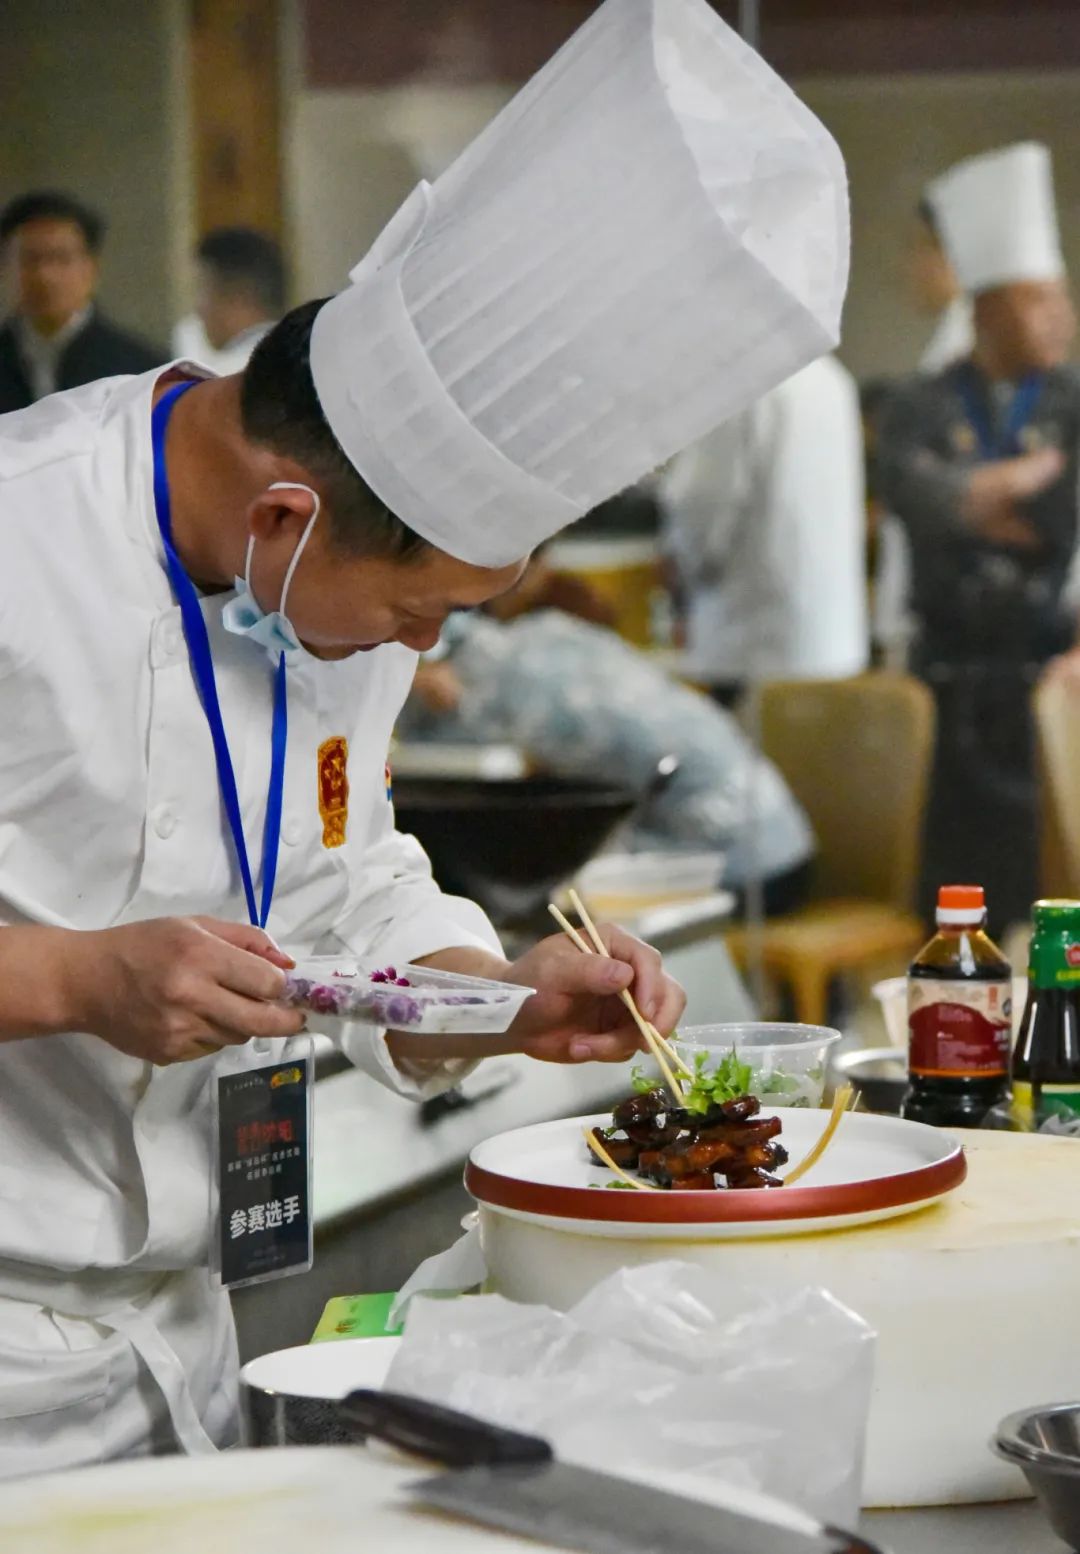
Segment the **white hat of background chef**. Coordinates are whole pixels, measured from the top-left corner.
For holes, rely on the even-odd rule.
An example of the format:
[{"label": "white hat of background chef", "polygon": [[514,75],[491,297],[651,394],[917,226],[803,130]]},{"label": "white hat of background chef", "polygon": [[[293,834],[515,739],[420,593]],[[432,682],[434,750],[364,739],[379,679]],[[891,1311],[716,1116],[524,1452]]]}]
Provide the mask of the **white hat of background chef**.
[{"label": "white hat of background chef", "polygon": [[474,565],[497,567],[511,563],[836,344],[847,275],[849,236],[845,173],[839,150],[819,122],[704,0],[607,0],[434,184],[420,184],[351,275],[352,285],[320,309],[311,338],[311,367],[321,407],[350,460],[389,510],[436,547]]},{"label": "white hat of background chef", "polygon": [[937,221],[942,240],[963,288],[971,293],[1014,282],[1054,280],[1066,274],[1057,221],[1050,151],[1041,143],[1025,142],[963,160],[929,185],[926,192]]}]

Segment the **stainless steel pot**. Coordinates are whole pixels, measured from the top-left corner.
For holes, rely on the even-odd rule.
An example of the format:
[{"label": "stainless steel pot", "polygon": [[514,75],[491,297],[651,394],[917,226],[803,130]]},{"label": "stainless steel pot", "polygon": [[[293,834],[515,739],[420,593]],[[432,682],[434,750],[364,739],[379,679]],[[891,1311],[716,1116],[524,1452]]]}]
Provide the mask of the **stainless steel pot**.
[{"label": "stainless steel pot", "polygon": [[364,1438],[339,1412],[338,1402],[357,1388],[382,1387],[400,1340],[396,1338],[358,1338],[297,1347],[268,1354],[247,1363],[240,1372],[240,1402],[242,1443],[251,1447],[353,1444]]}]

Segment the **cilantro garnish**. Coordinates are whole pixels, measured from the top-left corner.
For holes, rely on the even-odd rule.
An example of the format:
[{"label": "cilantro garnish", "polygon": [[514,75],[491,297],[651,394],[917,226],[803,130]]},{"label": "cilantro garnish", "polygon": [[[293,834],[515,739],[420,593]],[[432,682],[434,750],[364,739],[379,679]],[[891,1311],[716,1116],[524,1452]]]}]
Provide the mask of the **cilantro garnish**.
[{"label": "cilantro garnish", "polygon": [[[721,1059],[711,1072],[707,1069],[712,1055],[704,1050],[695,1054],[693,1062],[693,1079],[686,1089],[684,1105],[687,1111],[702,1115],[726,1102],[751,1093],[753,1074],[751,1064],[740,1061],[734,1046],[729,1054]],[[657,1088],[657,1078],[636,1066],[631,1073],[631,1081],[636,1092],[643,1093]]]}]

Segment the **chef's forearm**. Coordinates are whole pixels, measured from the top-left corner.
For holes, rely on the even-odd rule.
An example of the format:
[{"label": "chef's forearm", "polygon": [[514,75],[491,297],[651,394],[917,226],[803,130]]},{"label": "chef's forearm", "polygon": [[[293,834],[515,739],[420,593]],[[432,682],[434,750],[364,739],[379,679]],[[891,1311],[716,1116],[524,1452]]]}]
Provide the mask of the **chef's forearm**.
[{"label": "chef's forearm", "polygon": [[436,969],[498,981],[506,981],[511,968],[509,962],[499,955],[478,947],[463,946],[444,950],[424,956],[416,957],[414,963]]},{"label": "chef's forearm", "polygon": [[79,980],[73,968],[83,936],[75,931],[35,925],[16,925],[0,928],[0,1041],[56,1034],[81,1027],[73,993]]}]

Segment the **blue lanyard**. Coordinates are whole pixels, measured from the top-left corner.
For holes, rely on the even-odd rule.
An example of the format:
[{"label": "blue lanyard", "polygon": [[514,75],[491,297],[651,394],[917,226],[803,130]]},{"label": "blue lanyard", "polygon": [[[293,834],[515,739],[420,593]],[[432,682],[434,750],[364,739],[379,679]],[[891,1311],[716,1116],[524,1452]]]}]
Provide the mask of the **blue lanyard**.
[{"label": "blue lanyard", "polygon": [[1018,383],[999,439],[986,410],[986,399],[980,391],[981,386],[973,369],[968,366],[960,375],[959,386],[968,420],[976,435],[980,454],[984,462],[1017,456],[1023,452],[1019,438],[1033,414],[1044,384],[1044,375],[1038,372],[1030,372]]},{"label": "blue lanyard", "polygon": [[165,457],[165,438],[170,414],[180,396],[196,384],[190,381],[177,384],[161,396],[153,410],[151,423],[155,511],[171,581],[180,611],[192,669],[212,739],[222,800],[232,834],[251,923],[264,928],[268,919],[274,891],[280,838],[287,734],[287,699],[285,654],[281,653],[275,677],[271,746],[271,766],[263,840],[261,911],[257,907],[234,770],[222,717],[208,632],[197,592],[174,549],[172,537],[171,504]]}]

